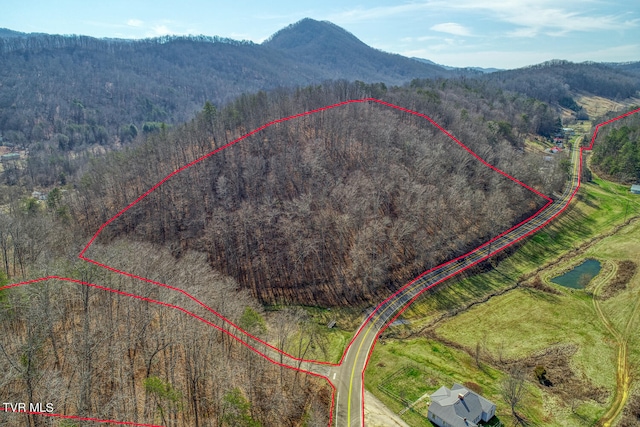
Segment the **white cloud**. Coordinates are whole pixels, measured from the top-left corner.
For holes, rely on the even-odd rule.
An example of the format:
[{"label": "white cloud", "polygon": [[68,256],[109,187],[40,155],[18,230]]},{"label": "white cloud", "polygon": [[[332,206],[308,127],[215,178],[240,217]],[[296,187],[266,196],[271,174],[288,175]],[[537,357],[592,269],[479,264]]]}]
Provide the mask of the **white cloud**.
[{"label": "white cloud", "polygon": [[[573,33],[616,32],[640,28],[640,20],[637,12],[629,9],[622,10],[614,0],[536,0],[415,0],[397,5],[368,7],[364,6],[352,7],[322,17],[340,25],[369,23],[403,19],[415,25],[416,21],[427,22],[431,30],[460,37],[472,37],[491,41],[491,44],[500,43],[499,39],[509,38],[516,39],[534,39],[540,36],[560,38]],[[405,44],[430,41],[431,40],[404,33],[399,41]],[[376,47],[396,51],[400,46],[377,42]],[[449,16],[444,23],[433,24],[441,20],[443,16]],[[452,18],[457,22],[446,22]]]},{"label": "white cloud", "polygon": [[462,25],[457,23],[450,22],[446,23],[437,24],[431,27],[430,30],[461,36],[468,36],[472,34],[467,28]]},{"label": "white cloud", "polygon": [[130,19],[127,21],[127,25],[133,27],[140,27],[144,24],[143,21],[136,19]]},{"label": "white cloud", "polygon": [[152,31],[148,32],[147,33],[147,37],[156,37],[168,35],[174,35],[179,34],[175,31],[173,31],[169,29],[166,25],[162,24],[157,24],[159,25],[153,25],[150,30]]},{"label": "white cloud", "polygon": [[617,30],[635,28],[640,24],[640,19],[629,19],[623,14],[600,14],[586,7],[590,3],[595,3],[587,0],[565,0],[560,7],[557,0],[458,0],[454,2],[443,0],[434,0],[430,2],[431,6],[445,10],[462,11],[472,13],[481,13],[492,19],[517,26],[516,30],[507,33],[513,37],[532,37],[542,32],[556,36],[563,35],[572,32],[584,32],[598,30]]}]

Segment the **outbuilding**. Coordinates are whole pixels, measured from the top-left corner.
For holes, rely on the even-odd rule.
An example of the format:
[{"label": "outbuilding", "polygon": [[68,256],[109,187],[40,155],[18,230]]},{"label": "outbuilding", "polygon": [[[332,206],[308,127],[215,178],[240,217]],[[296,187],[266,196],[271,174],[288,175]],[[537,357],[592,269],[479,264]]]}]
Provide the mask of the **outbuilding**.
[{"label": "outbuilding", "polygon": [[635,184],[631,186],[631,193],[636,194],[640,194],[640,184]]},{"label": "outbuilding", "polygon": [[5,162],[9,161],[18,160],[20,159],[20,154],[18,153],[8,153],[10,154],[5,154],[1,156],[0,157],[0,161]]}]

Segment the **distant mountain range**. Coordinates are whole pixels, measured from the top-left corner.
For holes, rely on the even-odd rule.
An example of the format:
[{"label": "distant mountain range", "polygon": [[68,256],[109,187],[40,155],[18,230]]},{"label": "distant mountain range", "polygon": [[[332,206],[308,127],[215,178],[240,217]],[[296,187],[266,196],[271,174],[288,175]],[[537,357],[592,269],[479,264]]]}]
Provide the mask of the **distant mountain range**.
[{"label": "distant mountain range", "polygon": [[433,65],[444,68],[444,69],[449,70],[468,71],[472,72],[474,71],[482,73],[490,73],[499,71],[503,71],[503,69],[494,68],[472,67],[455,67],[439,64],[436,63],[430,60],[416,57],[412,57],[411,59],[422,62],[428,64]]},{"label": "distant mountain range", "polygon": [[[392,54],[372,48],[344,29],[328,21],[318,21],[306,18],[275,33],[260,45],[280,51],[297,60],[321,69],[331,78],[341,78],[349,80],[351,75],[356,79],[371,81],[399,82],[405,78],[424,77],[428,75],[446,75],[445,71],[459,71],[488,73],[501,70],[496,68],[469,67],[461,68],[439,64],[427,59],[413,57],[409,58],[396,54]],[[26,33],[0,28],[0,38],[29,38],[50,36],[43,33]],[[231,42],[239,42],[234,40],[214,37],[204,37],[208,39],[223,40]],[[10,43],[11,49],[25,44]],[[416,65],[411,60],[431,66]],[[117,40],[123,43],[131,40]],[[197,36],[193,39],[203,39]]]},{"label": "distant mountain range", "polygon": [[0,28],[0,83],[0,132],[23,127],[26,119],[32,126],[44,120],[32,117],[44,115],[51,124],[58,118],[69,117],[70,111],[82,107],[76,114],[111,127],[127,122],[137,123],[149,121],[181,122],[190,118],[207,100],[219,105],[244,93],[283,87],[302,86],[337,79],[383,82],[389,85],[401,85],[415,78],[451,77],[457,73],[439,66],[416,61],[400,55],[387,53],[371,48],[346,31],[331,23],[305,19],[278,32],[262,44],[216,37],[196,36],[170,36],[143,40],[101,39],[84,36],[70,36],[22,33]]},{"label": "distant mountain range", "polygon": [[[402,84],[414,78],[448,77],[452,74],[444,67],[434,64],[415,60],[396,54],[387,53],[370,47],[347,31],[331,23],[306,18],[281,30],[261,44],[218,37],[194,36],[171,36],[145,40],[97,39],[85,36],[63,36],[34,33],[28,34],[0,28],[0,53],[26,52],[35,53],[71,47],[98,51],[103,50],[120,51],[124,48],[136,50],[155,45],[154,54],[164,59],[178,63],[188,59],[192,66],[197,66],[199,58],[186,58],[175,48],[177,43],[183,48],[187,42],[206,42],[197,48],[199,54],[215,56],[222,50],[226,50],[227,58],[222,62],[244,69],[251,66],[254,77],[266,79],[260,86],[264,89],[284,84],[302,84],[330,79],[339,79],[384,82],[388,84]],[[281,74],[287,74],[286,78],[280,79],[269,76],[268,69],[274,65],[281,69]],[[245,56],[249,52],[264,61],[256,62]],[[246,52],[229,52],[233,50]],[[228,45],[222,47],[216,44]]]},{"label": "distant mountain range", "polygon": [[0,135],[17,144],[59,138],[61,146],[112,142],[119,129],[151,122],[179,123],[189,120],[208,100],[219,106],[243,94],[286,87],[305,86],[338,79],[403,86],[415,79],[453,78],[461,76],[486,80],[497,87],[526,94],[553,103],[572,105],[572,91],[583,91],[613,97],[629,97],[637,93],[640,76],[640,63],[610,64],[574,64],[562,61],[510,71],[476,68],[457,68],[439,65],[426,59],[410,58],[372,48],[347,31],[329,22],[304,19],[277,32],[261,44],[218,37],[198,36],[168,36],[146,40],[101,39],[85,36],[68,36],[18,32],[0,28]]}]

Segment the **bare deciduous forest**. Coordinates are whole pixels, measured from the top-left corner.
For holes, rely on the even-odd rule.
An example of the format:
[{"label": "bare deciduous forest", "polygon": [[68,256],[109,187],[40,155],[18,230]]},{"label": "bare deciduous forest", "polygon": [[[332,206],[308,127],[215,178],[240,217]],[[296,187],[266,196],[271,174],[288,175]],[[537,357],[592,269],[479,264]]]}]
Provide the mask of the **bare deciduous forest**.
[{"label": "bare deciduous forest", "polygon": [[[104,242],[119,235],[170,247],[178,258],[185,249],[206,253],[213,268],[234,278],[263,303],[293,303],[329,306],[368,302],[398,288],[426,269],[470,249],[539,209],[545,200],[485,166],[423,118],[374,103],[347,105],[274,125],[176,175],[106,228],[100,240]],[[100,225],[93,219],[105,217],[104,207],[126,206],[126,201],[145,190],[145,177],[166,175],[201,154],[222,145],[252,127],[232,128],[226,118],[211,110],[202,114],[197,121],[175,131],[162,131],[139,151],[126,159],[120,154],[91,172],[90,185],[82,189],[74,211],[92,230]],[[562,182],[562,171],[539,173],[536,162],[505,139],[483,144],[474,137],[472,145],[485,156],[507,166],[545,191],[555,190]],[[304,105],[293,96],[255,96],[240,114],[251,119],[240,123],[260,123],[266,112],[274,110],[289,114],[302,111],[290,104]],[[469,123],[478,119],[467,113]]]},{"label": "bare deciduous forest", "polygon": [[[342,107],[273,126],[179,174],[107,228],[87,255],[105,263],[185,290],[248,331],[303,358],[311,346],[325,350],[305,312],[290,308],[265,314],[262,304],[278,302],[316,304],[326,306],[369,302],[410,280],[414,275],[498,233],[539,207],[542,199],[487,168],[423,119],[380,105],[363,103]],[[53,280],[3,291],[0,295],[2,327],[0,362],[5,373],[0,388],[4,400],[51,401],[59,413],[181,426],[292,425],[327,425],[331,388],[307,376],[272,365],[226,335],[176,310],[72,283]],[[75,259],[78,253],[101,224],[173,170],[271,120],[350,99],[373,96],[429,115],[482,157],[546,194],[561,189],[566,176],[559,162],[548,163],[523,150],[523,137],[555,122],[553,111],[544,103],[470,82],[416,81],[411,86],[390,89],[381,84],[335,82],[319,86],[246,95],[219,109],[209,103],[191,122],[175,127],[162,126],[134,140],[130,147],[75,160],[76,170],[64,186],[50,190],[46,202],[23,196],[19,188],[46,170],[31,162],[23,169],[6,167],[4,176],[17,178],[2,199],[6,209],[0,213],[0,254],[3,275],[15,282],[54,274],[71,277],[181,306],[217,323],[212,314],[174,292],[113,274]],[[46,426],[48,420],[27,415],[0,414],[6,425]],[[293,343],[292,336],[309,338]]]},{"label": "bare deciduous forest", "polygon": [[[117,292],[54,278],[0,291],[0,394],[3,402],[50,402],[56,413],[180,427],[327,426],[332,390],[325,381],[273,364],[223,332],[234,328],[206,308],[217,311],[246,331],[298,357],[331,353],[329,340],[302,305],[367,307],[428,268],[469,250],[538,210],[544,200],[485,166],[424,119],[374,103],[351,104],[274,125],[176,175],[106,228],[86,255],[124,271],[175,287],[167,288],[107,271],[76,258],[98,227],[174,170],[270,121],[352,99],[375,98],[428,115],[485,160],[548,196],[561,191],[567,177],[565,155],[546,156],[526,149],[525,139],[553,137],[560,130],[559,106],[573,111],[578,119],[587,115],[573,97],[583,93],[619,99],[638,95],[639,64],[576,64],[560,61],[485,75],[470,69],[451,70],[373,49],[336,25],[306,19],[281,30],[260,45],[215,37],[165,37],[139,41],[21,33],[0,29],[0,146],[9,156],[0,166],[0,285],[55,275],[111,288]],[[595,169],[624,182],[639,176],[638,125],[608,127],[593,157]],[[0,426],[91,426],[95,423],[0,411]],[[631,425],[639,418],[637,397],[627,407],[620,425]],[[177,291],[186,290],[206,307]]]},{"label": "bare deciduous forest", "polygon": [[622,121],[613,123],[603,129],[602,134],[598,135],[599,141],[594,148],[592,162],[594,169],[600,174],[618,182],[629,183],[633,184],[640,181],[640,121],[637,114],[627,117]]},{"label": "bare deciduous forest", "polygon": [[[95,288],[58,280],[48,281],[23,286],[2,294],[1,350],[0,365],[3,373],[0,392],[6,402],[51,402],[57,413],[171,426],[243,426],[300,425],[327,426],[332,390],[326,383],[304,374],[274,365],[227,335],[177,310]],[[146,254],[146,264],[138,267],[152,277],[151,270],[178,287],[187,287],[206,303],[226,313],[241,325],[248,309],[259,319],[261,310],[249,296],[237,292],[233,283],[213,273],[204,260],[194,254],[188,254],[176,266],[167,261],[168,253],[162,255],[148,245],[139,245],[136,250]],[[73,272],[75,276],[114,289],[184,307],[211,321],[215,320],[179,294],[92,267],[80,264]],[[273,339],[287,339],[278,335],[278,331],[288,334],[305,327],[304,318],[293,311],[285,310],[276,315],[275,324],[287,323],[287,328],[273,328]],[[2,426],[46,426],[50,422],[41,416],[0,413]],[[108,257],[122,256],[117,245],[104,253]]]}]

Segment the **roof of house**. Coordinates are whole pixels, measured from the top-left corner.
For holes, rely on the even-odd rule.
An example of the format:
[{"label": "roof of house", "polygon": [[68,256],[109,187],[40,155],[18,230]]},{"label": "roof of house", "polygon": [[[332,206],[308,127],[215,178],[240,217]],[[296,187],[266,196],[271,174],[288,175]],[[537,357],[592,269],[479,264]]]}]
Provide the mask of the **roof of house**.
[{"label": "roof of house", "polygon": [[635,184],[631,186],[631,191],[638,192],[640,192],[640,184]]},{"label": "roof of house", "polygon": [[429,411],[443,420],[453,427],[474,427],[477,425],[473,421],[477,419],[483,412],[489,412],[495,405],[490,401],[458,384],[454,384],[451,390],[444,386],[431,395],[431,403]]}]

